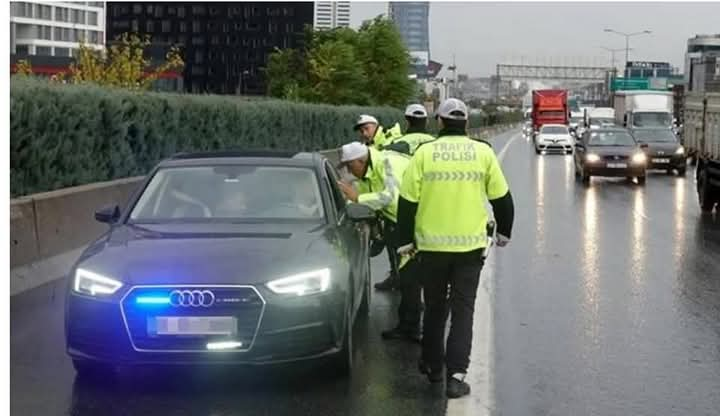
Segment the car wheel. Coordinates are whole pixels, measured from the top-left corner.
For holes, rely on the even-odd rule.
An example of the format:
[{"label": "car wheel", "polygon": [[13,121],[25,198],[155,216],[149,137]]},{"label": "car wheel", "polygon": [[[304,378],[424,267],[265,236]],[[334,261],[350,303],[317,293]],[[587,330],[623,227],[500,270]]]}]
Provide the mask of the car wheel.
[{"label": "car wheel", "polygon": [[535,149],[536,154],[540,155],[541,153],[540,148],[539,150],[536,146]]},{"label": "car wheel", "polygon": [[353,323],[350,313],[346,318],[344,338],[341,350],[332,358],[332,370],[334,375],[342,377],[346,377],[350,375],[352,371],[353,363]]},{"label": "car wheel", "polygon": [[674,173],[673,169],[671,168],[666,170],[667,175],[673,175]]},{"label": "car wheel", "polygon": [[706,170],[703,169],[698,178],[698,182],[697,186],[699,203],[702,211],[706,212],[710,212],[713,210],[715,203],[712,186],[708,183]]},{"label": "car wheel", "polygon": [[678,174],[678,176],[685,176],[686,174],[686,167],[684,166],[677,170]]},{"label": "car wheel", "polygon": [[115,368],[111,365],[99,363],[91,361],[78,359],[73,359],[72,363],[78,378],[92,380],[106,380],[115,376]]},{"label": "car wheel", "polygon": [[638,179],[637,180],[639,185],[645,185],[646,181],[646,176],[640,176],[636,178]]}]

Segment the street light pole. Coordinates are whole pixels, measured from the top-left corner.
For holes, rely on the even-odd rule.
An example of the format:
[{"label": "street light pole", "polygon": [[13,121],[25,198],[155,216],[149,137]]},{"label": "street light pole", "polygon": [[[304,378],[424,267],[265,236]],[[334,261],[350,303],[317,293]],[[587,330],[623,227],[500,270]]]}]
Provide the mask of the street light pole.
[{"label": "street light pole", "polygon": [[607,28],[605,28],[603,32],[614,33],[625,37],[626,44],[625,49],[625,64],[624,68],[627,76],[627,64],[629,57],[629,41],[630,37],[646,34],[650,34],[653,33],[649,30],[646,30],[638,32],[628,33],[622,32]]},{"label": "street light pole", "polygon": [[[611,66],[616,72],[616,64],[615,53],[618,52],[625,50],[632,50],[632,48],[626,48],[628,49],[622,48],[616,48],[614,49],[601,46],[600,48],[607,51],[611,53]],[[626,62],[628,58],[627,54],[626,53]]]}]

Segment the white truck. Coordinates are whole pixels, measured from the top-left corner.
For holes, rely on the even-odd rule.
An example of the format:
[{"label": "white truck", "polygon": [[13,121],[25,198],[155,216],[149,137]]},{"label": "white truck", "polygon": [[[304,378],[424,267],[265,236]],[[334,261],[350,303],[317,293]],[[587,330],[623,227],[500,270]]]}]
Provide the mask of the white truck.
[{"label": "white truck", "polygon": [[699,203],[702,210],[706,212],[711,212],[717,203],[720,209],[720,93],[697,93],[689,92],[685,95],[684,104],[683,144],[687,153],[697,163],[696,174],[696,180]]},{"label": "white truck", "polygon": [[587,110],[585,117],[585,124],[589,129],[594,129],[606,126],[612,126],[616,124],[615,115],[615,109],[610,107],[597,107]]},{"label": "white truck", "polygon": [[613,97],[615,114],[616,124],[630,128],[662,127],[673,128],[673,96],[671,92],[662,91],[640,90],[633,91],[617,91]]}]

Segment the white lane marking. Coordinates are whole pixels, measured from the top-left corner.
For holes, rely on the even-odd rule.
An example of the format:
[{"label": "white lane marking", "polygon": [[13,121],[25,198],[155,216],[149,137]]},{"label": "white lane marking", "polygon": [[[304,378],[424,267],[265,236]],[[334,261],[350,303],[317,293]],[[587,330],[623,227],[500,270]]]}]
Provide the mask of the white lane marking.
[{"label": "white lane marking", "polygon": [[[493,309],[491,305],[492,295],[494,291],[494,258],[493,251],[491,251],[481,274],[480,286],[477,293],[474,316],[472,349],[467,377],[467,381],[471,387],[471,394],[465,398],[448,400],[446,415],[451,416],[486,416],[491,414],[494,407],[494,397],[493,386],[490,376],[493,370],[493,364],[491,359],[493,355]],[[521,135],[517,134],[511,137],[498,154],[498,161],[502,163],[509,148]]]}]

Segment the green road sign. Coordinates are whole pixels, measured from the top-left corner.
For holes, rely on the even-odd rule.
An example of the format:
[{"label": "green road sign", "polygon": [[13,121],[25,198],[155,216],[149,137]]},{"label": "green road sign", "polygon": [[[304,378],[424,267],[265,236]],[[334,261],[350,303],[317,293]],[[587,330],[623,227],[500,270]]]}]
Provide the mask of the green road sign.
[{"label": "green road sign", "polygon": [[649,78],[620,78],[618,79],[613,79],[611,85],[611,91],[624,90],[642,90],[649,89]]}]

